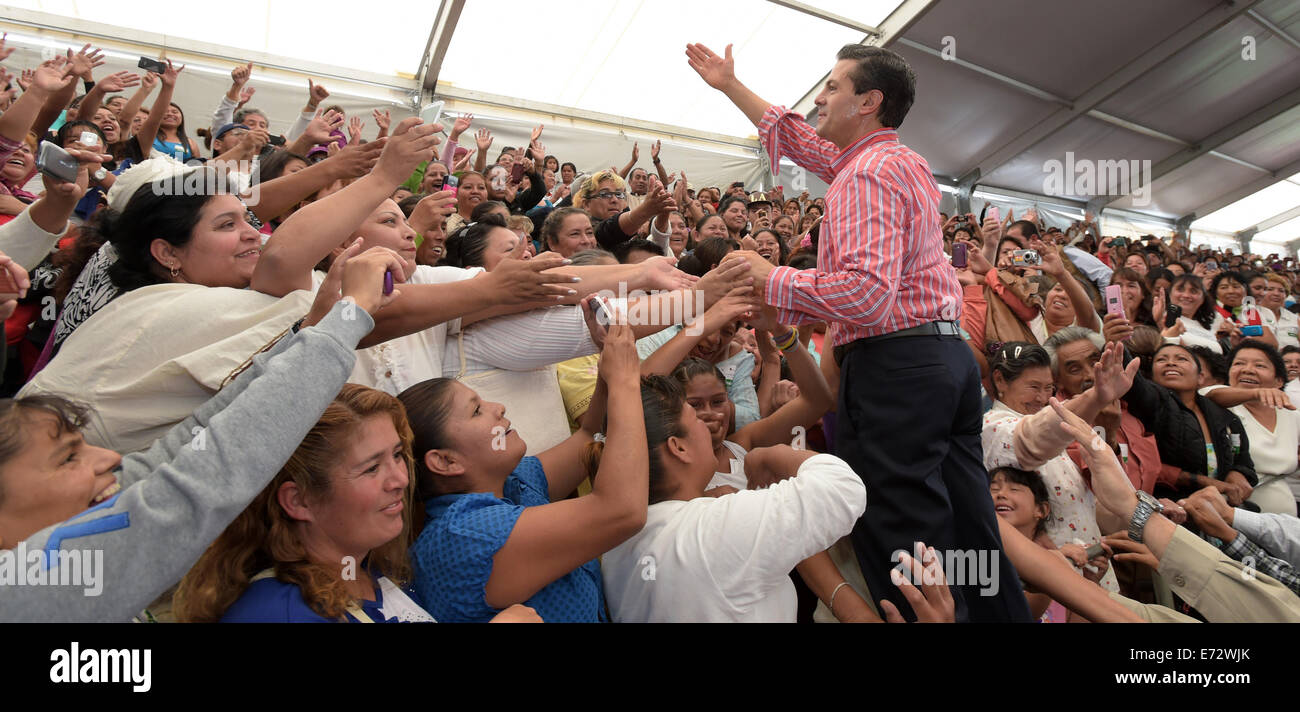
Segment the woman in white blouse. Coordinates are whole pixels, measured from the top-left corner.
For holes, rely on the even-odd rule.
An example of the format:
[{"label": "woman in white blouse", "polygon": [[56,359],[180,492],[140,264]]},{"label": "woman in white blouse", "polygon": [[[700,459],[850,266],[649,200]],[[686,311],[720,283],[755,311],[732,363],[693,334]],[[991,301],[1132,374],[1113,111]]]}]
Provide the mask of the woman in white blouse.
[{"label": "woman in white blouse", "polygon": [[1241,344],[1230,354],[1229,387],[1213,387],[1205,392],[1206,396],[1220,405],[1227,407],[1240,418],[1246,433],[1250,454],[1260,481],[1248,499],[1260,506],[1261,511],[1295,516],[1298,512],[1296,499],[1300,490],[1300,412],[1289,408],[1281,389],[1286,379],[1286,371],[1281,356],[1271,347],[1260,342],[1247,340]]},{"label": "woman in white blouse", "polygon": [[[985,414],[982,435],[985,468],[991,471],[1003,466],[1038,471],[1047,486],[1051,505],[1051,516],[1046,524],[1047,535],[1058,548],[1067,544],[1082,542],[1085,548],[1099,542],[1104,533],[1098,525],[1095,499],[1082,475],[1065,451],[1072,438],[1059,427],[1060,419],[1048,405],[1055,391],[1049,356],[1042,347],[1021,342],[1005,344],[990,360],[995,400],[993,408]],[[1101,409],[1127,391],[1138,367],[1120,368],[1122,348],[1112,342],[1097,365],[1094,385],[1083,394],[1068,401],[1065,406],[1091,424]],[[1113,571],[1109,570],[1099,583],[1110,591],[1119,591]]]},{"label": "woman in white blouse", "polygon": [[[1181,315],[1177,323],[1164,330],[1163,335],[1167,341],[1178,343],[1188,346],[1203,346],[1218,354],[1222,354],[1222,348],[1212,328],[1216,323],[1215,304],[1208,297],[1201,277],[1189,273],[1176,277],[1170,288],[1169,303],[1181,308]],[[1157,319],[1162,317],[1158,314]]]},{"label": "woman in white blouse", "polygon": [[1300,320],[1295,313],[1285,308],[1285,303],[1290,291],[1288,280],[1280,274],[1269,273],[1265,275],[1258,275],[1251,279],[1250,290],[1259,305],[1270,312],[1275,318],[1275,335],[1278,341],[1279,350],[1289,346],[1300,347]]},{"label": "woman in white blouse", "polygon": [[716,469],[713,441],[706,424],[695,415],[678,384],[663,376],[650,376],[642,382],[642,398],[650,460],[650,505],[643,530],[602,556],[602,573],[611,619],[616,622],[795,622],[796,594],[789,572],[848,533],[866,508],[866,489],[859,476],[837,457],[779,446],[751,450],[746,457],[747,471],[777,482],[766,489],[741,491],[714,499],[703,494]]}]

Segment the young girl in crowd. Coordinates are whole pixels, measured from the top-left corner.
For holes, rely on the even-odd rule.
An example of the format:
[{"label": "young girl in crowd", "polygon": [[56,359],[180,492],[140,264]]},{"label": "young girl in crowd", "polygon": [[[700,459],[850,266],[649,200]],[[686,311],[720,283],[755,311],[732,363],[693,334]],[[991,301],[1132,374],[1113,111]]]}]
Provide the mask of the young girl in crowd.
[{"label": "young girl in crowd", "polygon": [[[441,622],[483,622],[515,603],[530,606],[547,622],[594,622],[606,620],[599,557],[641,529],[645,522],[648,464],[645,428],[639,396],[639,369],[631,328],[614,324],[606,336],[600,364],[600,382],[579,430],[567,440],[535,457],[525,457],[527,445],[513,428],[504,406],[481,399],[472,389],[452,379],[433,379],[400,394],[413,429],[417,488],[429,520],[411,550],[415,574],[415,589],[426,610]],[[604,423],[608,409],[608,425],[603,428],[609,455],[602,460],[589,495],[566,499],[587,474],[583,453]]]}]

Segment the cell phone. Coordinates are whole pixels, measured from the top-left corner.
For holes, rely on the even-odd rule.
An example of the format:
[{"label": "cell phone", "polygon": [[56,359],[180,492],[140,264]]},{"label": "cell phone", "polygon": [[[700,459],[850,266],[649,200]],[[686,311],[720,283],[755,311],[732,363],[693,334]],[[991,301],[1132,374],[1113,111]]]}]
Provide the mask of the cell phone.
[{"label": "cell phone", "polygon": [[391,269],[386,271],[384,277],[383,294],[386,296],[391,295],[394,289],[394,278]]},{"label": "cell phone", "polygon": [[99,139],[97,133],[90,131],[81,131],[78,141],[82,146],[89,148],[96,148],[99,144]]},{"label": "cell phone", "polygon": [[1087,548],[1085,551],[1085,555],[1086,559],[1090,560],[1105,553],[1100,543],[1095,543]]},{"label": "cell phone", "polygon": [[439,123],[444,108],[445,102],[440,100],[432,103],[425,107],[420,113],[420,118],[424,124],[432,124]]},{"label": "cell phone", "polygon": [[277,135],[270,135],[268,140],[270,145],[281,147],[286,145],[287,141],[285,137]]},{"label": "cell phone", "polygon": [[458,186],[458,180],[456,176],[452,175],[449,175],[444,178],[442,189],[450,188],[454,188]]},{"label": "cell phone", "polygon": [[1173,325],[1182,315],[1182,309],[1180,305],[1174,304],[1169,304],[1166,308],[1166,313],[1165,324],[1166,328]]},{"label": "cell phone", "polygon": [[510,175],[510,184],[519,183],[524,175],[524,165],[520,162],[515,162],[512,167]]},{"label": "cell phone", "polygon": [[999,208],[995,205],[986,205],[987,209],[987,217],[999,223],[1001,222],[1000,213]]},{"label": "cell phone", "polygon": [[964,242],[958,242],[953,244],[952,251],[952,265],[956,268],[966,268],[968,265],[968,244]]},{"label": "cell phone", "polygon": [[1218,270],[1219,266],[1216,260],[1207,260],[1205,263],[1207,270],[1214,271]]},{"label": "cell phone", "polygon": [[1105,291],[1105,297],[1107,312],[1109,314],[1115,314],[1121,317],[1125,317],[1124,308],[1122,298],[1122,289],[1120,285],[1109,285]]},{"label": "cell phone", "polygon": [[607,330],[614,321],[612,311],[604,299],[599,297],[593,297],[589,302],[590,309],[598,325],[603,329]]},{"label": "cell phone", "polygon": [[64,182],[75,183],[78,176],[79,162],[66,151],[57,145],[48,141],[42,141],[39,149],[36,166],[41,173]]},{"label": "cell phone", "polygon": [[1110,245],[1113,247],[1128,247],[1128,239],[1124,237],[1116,237],[1112,239]]},{"label": "cell phone", "polygon": [[1033,250],[1017,250],[1012,252],[1012,263],[1016,266],[1037,266],[1041,264],[1041,257],[1037,251]]},{"label": "cell phone", "polygon": [[1241,325],[1240,330],[1243,336],[1254,337],[1263,337],[1263,325]]},{"label": "cell phone", "polygon": [[159,60],[141,56],[138,65],[141,68],[160,75],[167,71],[167,64]]}]

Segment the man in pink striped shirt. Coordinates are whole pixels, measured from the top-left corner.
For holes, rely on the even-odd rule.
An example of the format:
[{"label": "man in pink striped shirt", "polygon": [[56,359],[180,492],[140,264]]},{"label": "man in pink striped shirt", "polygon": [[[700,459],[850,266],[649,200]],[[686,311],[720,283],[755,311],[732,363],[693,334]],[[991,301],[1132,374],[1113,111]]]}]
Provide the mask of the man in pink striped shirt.
[{"label": "man in pink striped shirt", "polygon": [[957,621],[1029,621],[1029,612],[1014,568],[1003,553],[980,446],[981,410],[978,368],[956,325],[961,313],[961,287],[943,250],[939,210],[940,193],[926,161],[898,141],[897,131],[915,97],[915,76],[903,58],[890,50],[859,45],[844,46],[818,98],[818,127],[813,129],[799,115],[765,101],[736,79],[730,45],[723,58],[701,45],[687,45],[688,62],[710,86],[723,92],[756,126],[774,172],[784,155],[827,182],[826,211],[820,227],[817,271],[772,266],[755,253],[734,252],[729,258],[749,260],[756,287],[787,326],[823,320],[835,324],[835,357],[842,367],[835,449],[865,479],[869,506],[853,532],[853,544],[872,595],[887,598],[911,620],[915,616],[888,574],[899,562],[897,551],[911,552],[918,541],[941,552],[956,549],[992,558],[999,567],[982,585],[964,570],[952,586]]}]

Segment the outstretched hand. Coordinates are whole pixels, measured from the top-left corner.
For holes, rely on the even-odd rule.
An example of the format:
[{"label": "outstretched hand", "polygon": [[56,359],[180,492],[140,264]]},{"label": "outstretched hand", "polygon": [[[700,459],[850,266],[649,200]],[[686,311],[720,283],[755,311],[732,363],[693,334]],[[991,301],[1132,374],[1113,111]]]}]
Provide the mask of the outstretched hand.
[{"label": "outstretched hand", "polygon": [[725,49],[725,56],[720,57],[705,45],[699,44],[688,44],[686,48],[688,63],[704,80],[711,87],[718,90],[725,90],[736,78],[731,43]]}]

